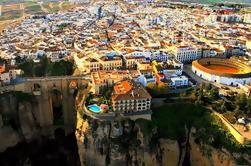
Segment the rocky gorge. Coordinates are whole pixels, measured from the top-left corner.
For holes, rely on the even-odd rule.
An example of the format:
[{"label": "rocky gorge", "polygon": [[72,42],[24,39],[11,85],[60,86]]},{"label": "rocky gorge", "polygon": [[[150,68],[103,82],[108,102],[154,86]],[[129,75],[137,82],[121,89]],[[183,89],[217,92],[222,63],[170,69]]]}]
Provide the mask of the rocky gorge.
[{"label": "rocky gorge", "polygon": [[153,122],[143,119],[139,119],[135,121],[128,119],[122,119],[118,118],[114,121],[102,121],[91,118],[85,115],[76,114],[76,132],[66,133],[61,128],[54,130],[53,135],[48,134],[51,129],[39,127],[39,113],[36,111],[39,100],[33,96],[8,94],[0,98],[0,152],[0,166],[16,165],[20,166],[29,165],[51,165],[47,163],[55,165],[83,165],[81,166],[90,165],[135,165],[156,166],[160,165],[167,166],[186,165],[199,166],[216,166],[220,165],[225,166],[232,166],[237,165],[236,158],[230,152],[223,148],[218,149],[210,145],[205,144],[198,140],[196,134],[200,129],[193,127],[189,127],[183,126],[185,132],[177,139],[161,137],[160,130]]},{"label": "rocky gorge", "polygon": [[76,140],[74,132],[65,133],[65,131],[61,128],[54,128],[57,126],[50,126],[42,127],[39,123],[42,118],[38,111],[38,103],[41,102],[39,97],[27,94],[21,93],[7,93],[0,96],[0,165],[5,166],[40,165],[42,166],[51,164],[56,165],[79,165],[79,157],[78,157]]},{"label": "rocky gorge", "polygon": [[76,133],[77,141],[78,139],[79,154],[82,165],[135,165],[156,166],[160,165],[167,166],[180,166],[184,165],[201,166],[201,165],[210,166],[222,165],[223,166],[234,166],[236,163],[232,155],[228,152],[213,148],[212,146],[206,145],[201,145],[196,142],[196,138],[192,135],[197,131],[193,128],[193,130],[185,135],[183,140],[162,139],[158,135],[158,129],[151,125],[151,123],[146,120],[141,119],[136,121],[126,120],[110,122],[102,122],[85,117],[87,118],[83,120],[82,118],[78,119],[78,123]]}]

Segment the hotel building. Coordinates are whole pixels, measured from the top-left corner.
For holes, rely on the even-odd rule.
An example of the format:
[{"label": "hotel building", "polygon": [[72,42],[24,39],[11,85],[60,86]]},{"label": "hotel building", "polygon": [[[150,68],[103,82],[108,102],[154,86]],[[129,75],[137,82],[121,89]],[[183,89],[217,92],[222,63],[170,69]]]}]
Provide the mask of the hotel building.
[{"label": "hotel building", "polygon": [[151,104],[151,97],[150,95],[144,88],[140,83],[137,83],[132,80],[124,80],[120,82],[119,82],[114,85],[114,91],[112,97],[112,102],[113,110],[116,111],[127,113],[135,112],[139,112],[143,111],[150,110]]}]

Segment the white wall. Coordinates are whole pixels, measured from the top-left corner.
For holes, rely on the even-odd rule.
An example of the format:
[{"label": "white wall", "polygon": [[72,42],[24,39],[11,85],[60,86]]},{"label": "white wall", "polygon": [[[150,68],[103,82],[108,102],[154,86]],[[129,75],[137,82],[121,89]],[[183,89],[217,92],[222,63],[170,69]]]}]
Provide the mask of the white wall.
[{"label": "white wall", "polygon": [[249,83],[251,82],[251,78],[235,78],[220,76],[215,75],[203,72],[203,71],[196,69],[193,65],[192,67],[192,71],[195,73],[196,70],[196,75],[202,78],[203,79],[208,80],[206,81],[214,82],[216,81],[218,83],[228,85],[232,85],[232,84],[236,86],[238,82],[239,83],[243,84],[245,83]]}]

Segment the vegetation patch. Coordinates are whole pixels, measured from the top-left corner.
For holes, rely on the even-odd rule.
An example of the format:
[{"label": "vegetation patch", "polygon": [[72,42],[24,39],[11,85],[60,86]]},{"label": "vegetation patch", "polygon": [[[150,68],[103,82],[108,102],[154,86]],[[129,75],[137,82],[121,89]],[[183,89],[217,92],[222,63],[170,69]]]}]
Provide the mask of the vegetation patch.
[{"label": "vegetation patch", "polygon": [[173,104],[167,104],[161,107],[154,109],[152,117],[153,122],[158,128],[159,136],[162,138],[178,139],[182,138],[185,134],[185,130],[184,126],[186,125],[189,128],[194,127],[198,130],[194,136],[200,141],[197,142],[211,145],[218,149],[224,148],[232,152],[238,152],[251,154],[251,147],[241,145],[235,141],[231,134],[227,131],[219,118],[211,114],[209,110],[199,105],[195,105],[192,103],[177,103]]},{"label": "vegetation patch", "polygon": [[138,125],[139,125],[139,126],[141,130],[142,133],[143,131],[143,134],[148,136],[151,135],[153,130],[155,126],[151,121],[144,119],[138,119],[134,122]]},{"label": "vegetation patch", "polygon": [[38,3],[34,2],[33,2],[29,1],[31,2],[26,2],[25,5],[25,13],[30,14],[44,14],[44,13],[41,8],[41,7]]},{"label": "vegetation patch", "polygon": [[39,63],[36,63],[32,60],[28,60],[18,66],[24,72],[24,76],[29,77],[35,77],[52,76],[59,76],[72,75],[73,71],[73,62],[67,61],[62,60],[58,62],[52,62],[48,59],[46,57],[42,57]]},{"label": "vegetation patch", "polygon": [[197,120],[205,116],[205,112],[208,111],[202,107],[198,106],[193,105],[195,104],[185,103],[177,103],[173,104],[167,104],[161,107],[155,108],[154,107],[152,118],[153,122],[157,127],[158,125],[158,129],[160,136],[160,137],[174,139],[178,139],[184,136],[185,132],[185,130],[184,126],[187,125],[187,127],[190,127],[194,125],[196,120]]},{"label": "vegetation patch", "polygon": [[17,19],[21,17],[22,15],[22,11],[18,10],[12,10],[14,11],[9,11],[2,13],[2,16],[0,16],[0,21],[11,20]]}]

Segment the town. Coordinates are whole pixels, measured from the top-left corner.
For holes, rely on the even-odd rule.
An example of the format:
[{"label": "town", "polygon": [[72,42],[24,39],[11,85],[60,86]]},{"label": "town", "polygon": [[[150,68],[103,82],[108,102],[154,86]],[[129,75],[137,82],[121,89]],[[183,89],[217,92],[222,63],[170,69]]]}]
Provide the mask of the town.
[{"label": "town", "polygon": [[[128,118],[132,120],[141,119],[152,120],[152,115],[155,107],[159,107],[165,102],[193,101],[196,105],[203,106],[221,121],[221,127],[231,134],[234,140],[243,146],[251,144],[251,14],[251,5],[237,5],[227,4],[217,5],[190,3],[172,2],[157,0],[146,0],[102,1],[74,0],[70,2],[77,6],[65,11],[58,11],[54,13],[25,15],[22,21],[14,27],[8,26],[0,32],[0,93],[3,94],[12,91],[18,91],[29,92],[20,86],[30,82],[36,82],[32,88],[32,94],[38,96],[43,93],[38,81],[49,80],[66,79],[70,80],[69,87],[73,91],[77,89],[76,100],[77,118],[82,119],[77,122],[77,137],[84,139],[83,128],[83,117],[87,116],[103,121],[113,121],[120,118]],[[80,76],[89,82],[82,88],[78,88]],[[63,118],[57,109],[53,113],[58,114],[58,118]],[[250,157],[243,157],[251,164]]]}]

